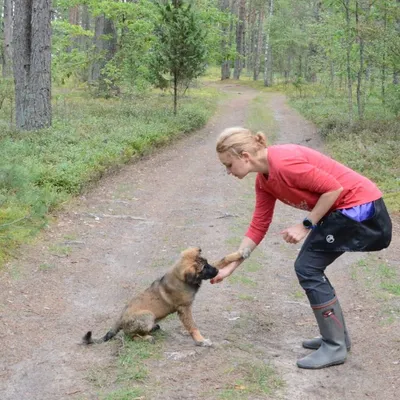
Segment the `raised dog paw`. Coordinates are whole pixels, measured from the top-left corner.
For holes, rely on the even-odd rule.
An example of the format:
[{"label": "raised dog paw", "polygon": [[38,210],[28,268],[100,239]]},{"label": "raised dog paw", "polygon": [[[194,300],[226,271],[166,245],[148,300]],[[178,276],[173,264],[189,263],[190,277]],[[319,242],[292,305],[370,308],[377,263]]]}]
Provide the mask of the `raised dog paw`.
[{"label": "raised dog paw", "polygon": [[210,339],[205,339],[202,341],[196,341],[196,345],[198,346],[205,347],[212,347],[213,345],[213,344]]}]

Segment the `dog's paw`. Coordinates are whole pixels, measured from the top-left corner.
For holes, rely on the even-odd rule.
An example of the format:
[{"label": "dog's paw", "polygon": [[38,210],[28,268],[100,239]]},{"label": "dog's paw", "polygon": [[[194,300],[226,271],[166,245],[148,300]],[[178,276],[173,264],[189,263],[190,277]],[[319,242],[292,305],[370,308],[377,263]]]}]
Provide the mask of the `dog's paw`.
[{"label": "dog's paw", "polygon": [[240,249],[239,251],[243,259],[247,259],[249,256],[250,258],[251,250],[252,249],[245,247],[247,248]]},{"label": "dog's paw", "polygon": [[213,344],[210,339],[205,339],[202,341],[196,341],[196,345],[198,346],[205,347],[212,347],[213,345]]},{"label": "dog's paw", "polygon": [[145,335],[147,336],[143,337],[143,339],[152,344],[155,344],[155,339],[154,337],[150,335]]}]

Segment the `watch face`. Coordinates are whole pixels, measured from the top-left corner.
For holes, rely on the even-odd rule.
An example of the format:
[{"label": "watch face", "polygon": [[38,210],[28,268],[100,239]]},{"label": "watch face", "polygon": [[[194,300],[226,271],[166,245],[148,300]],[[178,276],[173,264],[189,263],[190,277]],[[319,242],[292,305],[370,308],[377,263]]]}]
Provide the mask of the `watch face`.
[{"label": "watch face", "polygon": [[312,226],[312,222],[308,219],[304,219],[303,221],[303,225],[307,228],[311,228]]}]

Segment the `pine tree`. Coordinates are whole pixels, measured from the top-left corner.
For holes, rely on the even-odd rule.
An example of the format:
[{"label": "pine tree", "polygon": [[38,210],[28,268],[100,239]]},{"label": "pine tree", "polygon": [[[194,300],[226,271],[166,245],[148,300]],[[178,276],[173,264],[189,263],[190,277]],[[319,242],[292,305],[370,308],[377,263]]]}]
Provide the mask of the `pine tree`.
[{"label": "pine tree", "polygon": [[205,33],[198,16],[192,9],[190,4],[186,5],[180,0],[174,0],[173,3],[169,2],[164,5],[159,4],[160,20],[160,24],[155,31],[157,39],[156,43],[152,50],[150,69],[152,82],[160,86],[164,86],[172,81],[174,96],[174,115],[177,111],[177,105],[178,89],[182,87],[185,91],[191,82],[203,73],[205,69],[206,50],[205,41]]}]

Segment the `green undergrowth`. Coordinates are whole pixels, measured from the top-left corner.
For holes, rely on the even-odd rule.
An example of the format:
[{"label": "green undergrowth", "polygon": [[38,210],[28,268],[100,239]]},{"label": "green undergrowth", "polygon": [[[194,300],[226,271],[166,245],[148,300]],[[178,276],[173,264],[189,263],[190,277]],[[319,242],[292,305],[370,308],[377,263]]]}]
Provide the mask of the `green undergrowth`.
[{"label": "green undergrowth", "polygon": [[108,172],[169,142],[204,125],[215,110],[218,97],[217,92],[212,88],[192,89],[188,95],[180,100],[177,117],[173,115],[171,96],[153,93],[135,98],[94,99],[82,91],[58,92],[53,97],[53,128],[34,132],[17,132],[9,128],[9,111],[5,105],[0,111],[0,266],[11,255],[17,246],[30,240],[45,225],[49,213],[61,205],[71,197],[82,192]]}]

